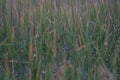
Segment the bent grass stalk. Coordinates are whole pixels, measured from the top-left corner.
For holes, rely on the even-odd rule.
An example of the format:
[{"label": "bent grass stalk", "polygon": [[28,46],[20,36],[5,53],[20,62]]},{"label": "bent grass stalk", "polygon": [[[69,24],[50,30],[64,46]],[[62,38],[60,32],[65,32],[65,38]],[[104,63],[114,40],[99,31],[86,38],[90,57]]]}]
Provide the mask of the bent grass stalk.
[{"label": "bent grass stalk", "polygon": [[[120,74],[119,54],[120,50],[119,51],[120,39],[119,33],[120,31],[120,16],[119,12],[120,6],[119,7],[120,0],[113,1],[109,0],[104,1],[104,0],[74,0],[65,1],[63,0],[59,1],[51,0],[27,0],[23,1],[15,0],[0,0],[0,67],[0,80],[11,80],[9,79],[17,80],[21,79],[34,80],[61,80],[59,79],[68,80],[99,80],[99,78],[110,80],[120,80],[119,76],[115,76]],[[109,76],[109,78],[106,77]]]}]

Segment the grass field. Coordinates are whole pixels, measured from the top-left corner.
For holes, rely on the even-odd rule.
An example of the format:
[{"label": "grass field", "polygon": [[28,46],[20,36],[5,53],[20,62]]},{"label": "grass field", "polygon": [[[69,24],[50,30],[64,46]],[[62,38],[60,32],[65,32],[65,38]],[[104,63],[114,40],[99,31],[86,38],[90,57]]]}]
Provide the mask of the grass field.
[{"label": "grass field", "polygon": [[120,0],[0,0],[0,80],[120,80],[120,4]]}]

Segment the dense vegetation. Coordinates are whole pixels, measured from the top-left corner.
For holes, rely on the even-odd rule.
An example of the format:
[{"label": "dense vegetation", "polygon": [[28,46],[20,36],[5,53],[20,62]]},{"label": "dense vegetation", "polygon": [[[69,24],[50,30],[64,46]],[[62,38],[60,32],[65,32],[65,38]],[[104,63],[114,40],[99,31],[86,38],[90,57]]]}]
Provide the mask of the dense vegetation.
[{"label": "dense vegetation", "polygon": [[120,22],[120,0],[0,0],[0,80],[120,80]]}]

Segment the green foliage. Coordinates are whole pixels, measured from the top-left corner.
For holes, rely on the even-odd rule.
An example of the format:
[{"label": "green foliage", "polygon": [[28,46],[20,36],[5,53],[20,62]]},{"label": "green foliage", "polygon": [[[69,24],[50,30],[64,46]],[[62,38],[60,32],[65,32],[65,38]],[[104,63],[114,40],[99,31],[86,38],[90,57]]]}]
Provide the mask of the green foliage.
[{"label": "green foliage", "polygon": [[120,8],[119,4],[120,2],[119,0],[114,1],[110,0],[68,0],[70,1],[62,0],[6,0],[0,0],[0,80],[119,80],[120,78],[120,49],[119,51],[120,45],[120,16],[119,12]]}]

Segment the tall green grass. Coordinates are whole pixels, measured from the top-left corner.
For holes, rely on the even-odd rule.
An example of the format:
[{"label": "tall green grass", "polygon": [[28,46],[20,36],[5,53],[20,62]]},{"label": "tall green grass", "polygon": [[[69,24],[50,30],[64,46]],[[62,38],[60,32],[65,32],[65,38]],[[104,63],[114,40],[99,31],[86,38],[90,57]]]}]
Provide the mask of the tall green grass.
[{"label": "tall green grass", "polygon": [[119,51],[120,45],[120,38],[119,34],[120,30],[120,11],[119,0],[114,1],[112,0],[68,0],[70,1],[64,0],[0,0],[0,80],[119,80],[120,78],[120,49]]}]

